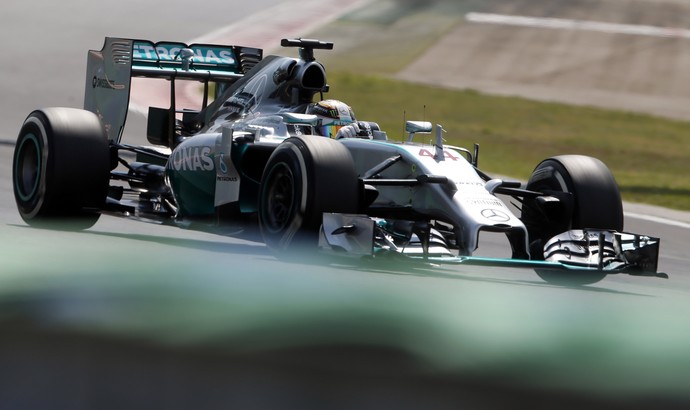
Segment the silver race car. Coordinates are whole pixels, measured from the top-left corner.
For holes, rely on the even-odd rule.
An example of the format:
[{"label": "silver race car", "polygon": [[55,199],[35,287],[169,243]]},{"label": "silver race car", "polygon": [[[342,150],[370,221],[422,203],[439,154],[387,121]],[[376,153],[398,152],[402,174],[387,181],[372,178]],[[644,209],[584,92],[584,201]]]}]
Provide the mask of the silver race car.
[{"label": "silver race car", "polygon": [[[14,194],[21,217],[30,225],[75,229],[88,229],[105,213],[184,227],[242,235],[258,225],[261,239],[278,255],[287,255],[310,246],[325,253],[374,260],[401,259],[432,263],[503,266],[532,268],[546,281],[573,284],[593,283],[612,273],[667,277],[657,271],[659,238],[624,232],[620,192],[610,170],[598,159],[576,155],[557,156],[540,162],[526,184],[488,176],[478,168],[479,146],[468,149],[444,145],[442,126],[420,121],[407,121],[405,141],[391,141],[375,122],[356,121],[353,114],[344,122],[338,107],[318,113],[311,110],[329,90],[324,66],[314,58],[314,49],[332,49],[333,43],[303,39],[283,39],[282,46],[299,48],[299,57],[263,56],[263,50],[249,47],[107,38],[102,49],[89,51],[84,109],[50,108],[33,111],[23,123],[15,149],[13,169]],[[148,108],[147,145],[133,145],[122,142],[133,77],[165,79],[170,106]],[[480,233],[500,232],[508,236],[512,256],[506,259],[474,257]],[[198,82],[203,90],[201,108],[177,107],[176,86],[186,81]],[[322,132],[327,127],[350,127],[350,135],[332,134]],[[506,205],[505,198],[515,203],[519,211]]]}]

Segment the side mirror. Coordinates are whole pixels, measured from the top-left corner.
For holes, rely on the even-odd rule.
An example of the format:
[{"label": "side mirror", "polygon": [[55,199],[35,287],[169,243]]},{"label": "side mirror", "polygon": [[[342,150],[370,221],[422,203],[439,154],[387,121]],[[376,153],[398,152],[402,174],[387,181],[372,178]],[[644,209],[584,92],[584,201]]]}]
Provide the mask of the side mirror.
[{"label": "side mirror", "polygon": [[311,114],[289,113],[281,113],[280,115],[282,116],[285,123],[290,124],[297,124],[313,126],[318,126],[321,120],[315,115]]},{"label": "side mirror", "polygon": [[432,122],[414,121],[406,121],[406,132],[411,133],[430,133],[432,130]]},{"label": "side mirror", "polygon": [[412,142],[413,138],[416,133],[430,133],[432,130],[432,122],[416,121],[406,121],[406,125],[405,129],[409,134],[407,142]]}]

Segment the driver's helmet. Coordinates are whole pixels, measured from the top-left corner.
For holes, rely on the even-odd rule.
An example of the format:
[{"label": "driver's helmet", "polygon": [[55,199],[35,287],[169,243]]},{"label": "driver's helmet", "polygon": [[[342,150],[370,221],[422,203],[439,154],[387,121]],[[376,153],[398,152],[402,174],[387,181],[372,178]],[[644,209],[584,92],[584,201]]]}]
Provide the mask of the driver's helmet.
[{"label": "driver's helmet", "polygon": [[339,129],[346,125],[353,124],[356,120],[353,112],[349,105],[337,100],[329,99],[310,104],[307,108],[306,113],[315,115],[322,121],[315,131],[320,135],[334,139]]}]

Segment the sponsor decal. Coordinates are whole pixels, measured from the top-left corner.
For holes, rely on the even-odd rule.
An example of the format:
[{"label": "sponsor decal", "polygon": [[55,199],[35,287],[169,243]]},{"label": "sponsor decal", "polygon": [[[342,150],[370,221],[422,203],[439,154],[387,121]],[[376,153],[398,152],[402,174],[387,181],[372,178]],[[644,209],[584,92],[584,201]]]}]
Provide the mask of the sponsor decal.
[{"label": "sponsor decal", "polygon": [[222,151],[218,156],[219,162],[219,169],[222,175],[217,173],[216,180],[218,182],[237,182],[239,179],[237,175],[228,175],[229,170],[225,162],[225,155]]},{"label": "sponsor decal", "polygon": [[169,167],[176,171],[212,171],[214,168],[214,162],[210,155],[211,151],[211,147],[182,147],[175,150],[172,155],[172,161],[169,161],[168,166]]},{"label": "sponsor decal", "polygon": [[576,241],[582,241],[584,240],[596,242],[600,240],[599,236],[604,232],[598,230],[594,231],[574,230],[569,231],[558,236],[564,236],[567,234],[571,240]]},{"label": "sponsor decal", "polygon": [[285,123],[282,117],[275,115],[273,116],[263,117],[259,117],[251,121],[251,124],[256,125],[273,128],[275,129],[280,127]]},{"label": "sponsor decal", "polygon": [[[434,154],[432,153],[428,150],[424,148],[421,148],[418,154],[421,157],[434,157]],[[450,159],[456,162],[459,158],[446,150],[443,151],[445,159]]]},{"label": "sponsor decal", "polygon": [[125,85],[116,83],[106,78],[102,78],[94,76],[92,80],[92,88],[100,88],[117,90],[121,90],[125,88]]},{"label": "sponsor decal", "polygon": [[510,216],[506,213],[495,209],[489,208],[490,209],[485,209],[481,211],[481,215],[490,220],[497,222],[506,222],[510,220]]},{"label": "sponsor decal", "polygon": [[[570,236],[570,239],[577,241],[581,241],[581,240],[585,239],[585,235],[583,231],[575,231],[571,230],[566,233]],[[589,235],[589,239],[597,239],[598,241],[598,234],[594,233],[596,234],[591,234]]]},{"label": "sponsor decal", "polygon": [[484,185],[485,184],[481,182],[463,181],[456,181],[455,184],[459,186],[472,186],[483,187]]},{"label": "sponsor decal", "polygon": [[350,116],[349,111],[346,106],[345,108],[343,105],[337,107],[337,110],[340,118],[346,117],[349,118]]},{"label": "sponsor decal", "polygon": [[[216,176],[214,201],[214,205],[218,206],[229,203],[235,202],[239,201],[240,177],[231,159],[232,139],[232,133],[226,128],[222,134],[221,138],[216,141],[216,148],[220,152],[215,156],[218,163],[216,167]],[[220,151],[222,145],[226,148],[222,151]]]},{"label": "sponsor decal", "polygon": [[256,104],[256,97],[252,94],[243,91],[239,93],[232,96],[223,104],[223,108],[222,113],[225,114],[243,113],[247,111]]},{"label": "sponsor decal", "polygon": [[288,133],[297,136],[304,135],[303,128],[303,126],[299,125],[290,124],[286,127],[288,128]]},{"label": "sponsor decal", "polygon": [[498,199],[484,198],[460,198],[461,201],[470,205],[479,206],[483,206],[492,207],[490,206],[502,207],[503,203]]},{"label": "sponsor decal", "polygon": [[223,174],[227,174],[228,173],[228,169],[226,164],[225,163],[224,155],[226,155],[222,152],[220,152],[219,155],[219,165],[220,170]]},{"label": "sponsor decal", "polygon": [[[143,43],[135,42],[133,46],[133,59],[150,60],[175,61],[180,52],[186,46],[183,44],[163,44]],[[234,65],[236,62],[232,49],[223,47],[193,47],[194,57],[196,62],[214,64]]]},{"label": "sponsor decal", "polygon": [[216,181],[219,182],[236,182],[238,181],[238,177],[236,176],[217,176]]}]

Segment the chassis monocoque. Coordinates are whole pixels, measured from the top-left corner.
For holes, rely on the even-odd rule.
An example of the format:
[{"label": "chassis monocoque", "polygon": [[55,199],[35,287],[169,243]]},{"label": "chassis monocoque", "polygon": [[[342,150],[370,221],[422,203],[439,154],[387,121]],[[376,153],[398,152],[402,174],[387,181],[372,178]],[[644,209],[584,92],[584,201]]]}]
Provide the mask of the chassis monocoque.
[{"label": "chassis monocoque", "polygon": [[[471,150],[444,145],[440,124],[428,144],[415,142],[416,134],[433,132],[431,123],[407,121],[407,141],[391,142],[375,123],[361,123],[363,138],[331,139],[314,135],[320,119],[304,112],[316,96],[328,91],[325,68],[314,57],[314,49],[331,49],[334,44],[304,39],[282,40],[282,46],[299,48],[299,58],[267,56],[258,48],[107,38],[102,50],[91,50],[88,55],[84,109],[48,108],[32,112],[25,120],[17,140],[13,163],[14,196],[21,216],[29,225],[84,229],[92,226],[103,212],[201,229],[258,225],[264,242],[280,255],[305,246],[315,246],[332,253],[377,258],[391,255],[437,263],[482,264],[531,267],[547,281],[582,284],[595,282],[613,272],[657,277],[659,238],[623,232],[623,213],[619,189],[609,169],[599,160],[586,156],[566,155],[546,159],[538,165],[526,185],[491,177],[478,169],[478,144]],[[122,140],[133,77],[162,78],[170,82],[170,107],[149,107],[147,136],[150,146],[124,144]],[[513,257],[502,259],[473,257],[480,232],[501,232],[507,234]],[[203,83],[203,101],[200,109],[177,109],[175,87],[181,80]],[[507,196],[521,204],[519,217],[500,199]]]}]

